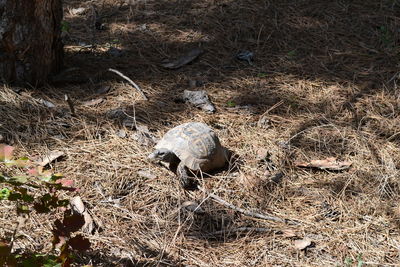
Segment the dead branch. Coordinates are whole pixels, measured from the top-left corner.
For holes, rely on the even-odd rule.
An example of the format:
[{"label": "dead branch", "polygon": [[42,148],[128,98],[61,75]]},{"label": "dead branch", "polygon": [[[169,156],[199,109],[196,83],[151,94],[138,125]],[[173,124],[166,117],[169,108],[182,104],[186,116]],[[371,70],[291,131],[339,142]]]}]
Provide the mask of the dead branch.
[{"label": "dead branch", "polygon": [[228,229],[216,231],[209,234],[210,235],[220,235],[231,234],[241,232],[252,232],[250,231],[257,232],[271,232],[272,230],[268,228],[247,227],[237,227],[239,228]]},{"label": "dead branch", "polygon": [[110,68],[109,67],[108,71],[116,73],[118,75],[129,82],[135,89],[136,87],[136,90],[140,93],[144,100],[148,100],[148,99],[139,86],[135,83],[128,77],[123,74],[117,70]]},{"label": "dead branch", "polygon": [[77,115],[75,114],[75,110],[73,102],[71,98],[66,94],[65,94],[64,98],[68,105],[70,109],[72,117],[73,116]]},{"label": "dead branch", "polygon": [[286,223],[288,221],[287,220],[277,217],[249,211],[238,207],[224,200],[216,195],[212,193],[207,192],[204,188],[199,188],[200,190],[205,193],[209,195],[209,197],[213,199],[224,206],[237,211],[247,216],[267,220]]}]

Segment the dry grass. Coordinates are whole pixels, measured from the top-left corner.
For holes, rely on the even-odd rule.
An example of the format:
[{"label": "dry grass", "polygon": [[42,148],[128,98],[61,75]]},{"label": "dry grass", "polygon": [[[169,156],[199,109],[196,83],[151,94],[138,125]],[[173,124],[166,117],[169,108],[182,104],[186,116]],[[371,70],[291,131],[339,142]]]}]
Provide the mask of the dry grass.
[{"label": "dry grass", "polygon": [[[369,266],[400,266],[400,207],[399,203],[400,133],[400,96],[398,92],[399,28],[399,3],[395,1],[229,1],[138,1],[129,6],[114,0],[103,0],[95,4],[107,24],[107,30],[93,32],[88,22],[92,21],[90,10],[82,15],[71,15],[66,9],[91,6],[83,1],[65,0],[66,18],[71,27],[66,47],[66,65],[83,68],[80,72],[95,78],[92,83],[62,85],[16,94],[7,86],[0,91],[0,133],[8,143],[14,143],[21,155],[42,154],[49,150],[64,150],[67,158],[51,167],[76,181],[82,197],[97,222],[101,224],[101,231],[89,237],[93,245],[90,253],[79,257],[81,262],[101,266],[129,265],[168,266],[352,266],[345,261],[352,258],[355,267],[359,257]],[[159,137],[170,128],[183,122],[195,120],[206,122],[216,130],[223,144],[238,154],[243,163],[239,171],[224,171],[202,182],[206,188],[237,206],[299,221],[299,226],[276,224],[242,216],[214,202],[201,192],[189,193],[182,190],[171,172],[150,164],[145,160],[152,147],[142,146],[129,136],[135,131],[127,128],[128,138],[117,137],[116,131],[122,128],[121,121],[108,118],[107,111],[121,107]],[[204,86],[219,110],[216,114],[209,115],[173,100],[194,76],[206,81]],[[26,249],[48,249],[51,225],[47,218],[34,214],[34,220],[20,231],[24,236],[17,245]],[[351,170],[340,172],[319,171],[294,168],[293,161],[325,158],[331,156],[354,162]],[[159,65],[162,59],[174,56],[199,43],[207,51],[199,60],[176,71],[163,70]],[[143,101],[138,93],[125,82],[112,74],[102,73],[109,67],[118,69],[138,83],[151,100]],[[88,107],[79,105],[81,100],[94,98],[94,89],[106,83],[112,88],[100,105]],[[4,204],[1,208],[2,233],[9,234],[13,231],[13,214],[6,215],[12,208]],[[255,51],[255,66],[233,60],[235,53],[242,49]],[[207,215],[190,214],[179,208],[187,200],[199,202]],[[305,252],[294,249],[294,239],[310,238],[315,244]],[[70,117],[63,93],[68,93],[76,102],[76,117]],[[283,102],[265,114],[270,124],[266,129],[256,125],[263,113],[279,101]],[[229,232],[240,227],[269,228],[269,232],[246,231],[238,235]],[[110,44],[126,51],[122,57],[113,57],[105,52]],[[44,98],[56,104],[56,110],[50,110],[33,99]],[[267,149],[271,160],[261,163],[257,159],[259,149]],[[91,50],[77,48],[78,42],[91,43],[93,39],[98,46]],[[277,185],[270,182],[271,174],[284,173],[283,181]],[[156,179],[143,178],[136,173],[144,169],[156,175]],[[233,101],[238,107],[229,109],[227,101]],[[209,235],[223,229],[224,235]],[[293,229],[295,236],[288,235]]]}]

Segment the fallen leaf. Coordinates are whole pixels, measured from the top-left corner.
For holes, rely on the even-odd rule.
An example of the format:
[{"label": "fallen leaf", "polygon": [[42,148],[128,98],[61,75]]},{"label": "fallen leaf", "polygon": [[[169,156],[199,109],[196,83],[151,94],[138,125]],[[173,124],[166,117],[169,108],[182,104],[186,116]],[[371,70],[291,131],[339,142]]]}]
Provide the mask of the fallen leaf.
[{"label": "fallen leaf", "polygon": [[87,233],[93,233],[93,232],[95,228],[95,224],[92,218],[87,209],[86,209],[82,200],[78,195],[70,200],[70,205],[73,211],[78,214],[82,215],[84,220],[84,225],[82,226],[82,230]]},{"label": "fallen leaf", "polygon": [[189,63],[195,59],[204,52],[203,51],[203,50],[199,48],[194,48],[185,54],[174,60],[170,62],[166,62],[161,64],[164,68],[171,69],[177,69]]},{"label": "fallen leaf", "polygon": [[331,157],[321,160],[312,160],[309,162],[296,161],[294,164],[298,167],[315,168],[321,169],[324,170],[331,170],[335,171],[349,169],[352,164],[351,162],[347,161],[337,161],[337,159],[333,157]]},{"label": "fallen leaf", "polygon": [[294,241],[294,247],[299,250],[303,250],[310,246],[312,243],[310,239],[305,238],[303,239],[299,239]]},{"label": "fallen leaf", "polygon": [[46,155],[44,157],[40,158],[34,162],[41,166],[43,167],[57,159],[63,156],[64,154],[64,152],[56,150],[55,151],[51,151]]},{"label": "fallen leaf", "polygon": [[93,106],[101,103],[102,101],[103,103],[104,98],[96,98],[98,99],[93,99],[86,101],[82,102],[82,105],[85,106]]}]

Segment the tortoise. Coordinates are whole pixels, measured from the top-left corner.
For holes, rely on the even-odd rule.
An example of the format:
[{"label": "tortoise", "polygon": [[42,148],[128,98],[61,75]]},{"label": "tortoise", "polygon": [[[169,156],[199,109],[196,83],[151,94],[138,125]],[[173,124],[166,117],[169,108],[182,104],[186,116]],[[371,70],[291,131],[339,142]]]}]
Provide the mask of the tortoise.
[{"label": "tortoise", "polygon": [[197,180],[189,177],[189,170],[195,172],[207,172],[218,169],[223,167],[227,161],[228,150],[223,147],[214,131],[206,124],[199,122],[187,122],[169,130],[155,146],[155,150],[147,158],[153,162],[163,161],[168,163],[171,170],[175,171],[183,188],[187,190],[197,190]]}]

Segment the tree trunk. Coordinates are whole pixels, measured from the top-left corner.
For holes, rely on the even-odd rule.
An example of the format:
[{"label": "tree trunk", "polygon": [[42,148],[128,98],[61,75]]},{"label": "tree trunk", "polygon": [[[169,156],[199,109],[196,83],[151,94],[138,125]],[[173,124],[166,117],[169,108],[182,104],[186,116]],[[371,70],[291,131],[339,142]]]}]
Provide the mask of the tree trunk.
[{"label": "tree trunk", "polygon": [[63,47],[61,39],[62,0],[0,0],[0,78],[6,83],[29,84],[35,86],[44,83],[50,74],[57,73],[62,66],[63,54]]}]

